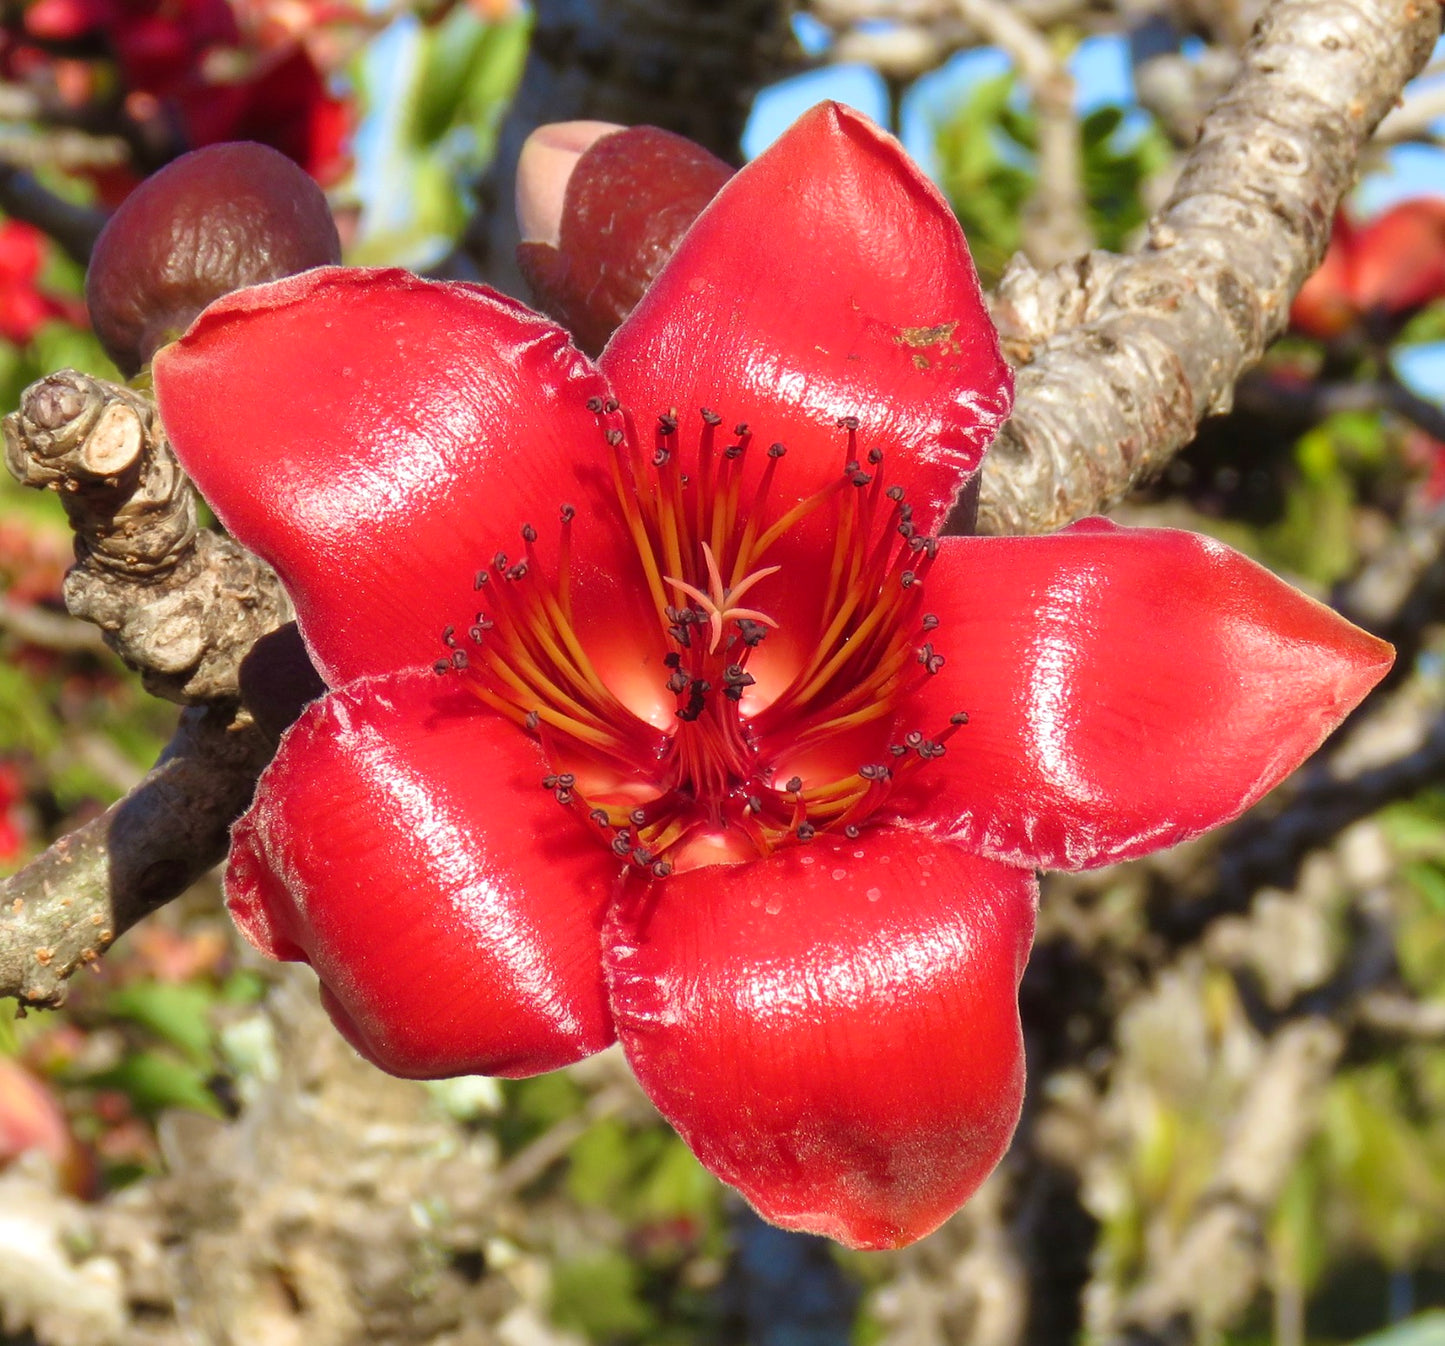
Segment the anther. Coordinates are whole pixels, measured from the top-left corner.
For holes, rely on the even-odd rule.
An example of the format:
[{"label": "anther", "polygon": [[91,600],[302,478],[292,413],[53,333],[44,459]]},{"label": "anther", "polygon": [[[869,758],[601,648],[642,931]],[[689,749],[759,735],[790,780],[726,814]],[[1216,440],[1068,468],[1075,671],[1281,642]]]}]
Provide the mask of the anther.
[{"label": "anther", "polygon": [[468,666],[468,656],[465,650],[459,649],[455,649],[451,657],[451,662],[454,668],[458,670],[465,670]]},{"label": "anther", "polygon": [[479,570],[474,577],[474,590],[479,590],[485,586],[489,581],[489,573],[485,570]]},{"label": "anther", "polygon": [[891,776],[891,770],[884,764],[864,764],[858,768],[858,775],[863,779],[871,782],[886,780]]},{"label": "anther", "polygon": [[817,830],[813,824],[805,822],[799,824],[795,834],[800,842],[809,842],[815,838]]},{"label": "anther", "polygon": [[563,504],[560,509],[561,522],[564,524],[570,524],[575,517],[576,513],[575,507],[570,504]]},{"label": "anther", "polygon": [[529,544],[534,543],[538,536],[535,528],[529,523],[524,523],[521,529],[521,535],[524,541]]},{"label": "anther", "polygon": [[881,449],[874,447],[869,450],[867,457],[868,462],[872,465],[876,466],[882,463],[884,455]]},{"label": "anther", "polygon": [[903,572],[900,576],[900,583],[902,588],[907,589],[912,587],[917,581],[917,576],[912,570]]},{"label": "anther", "polygon": [[452,670],[452,666],[449,660],[445,659],[439,659],[433,665],[434,672],[438,675],[444,675]]},{"label": "anther", "polygon": [[606,810],[599,808],[595,808],[589,812],[589,819],[599,826],[606,827],[609,823],[610,819]]},{"label": "anther", "polygon": [[701,419],[710,427],[715,427],[721,423],[722,417],[715,412],[705,407],[700,410]]},{"label": "anther", "polygon": [[945,656],[935,651],[931,643],[926,642],[917,652],[917,662],[925,668],[929,674],[937,674],[946,663]]},{"label": "anther", "polygon": [[921,731],[911,731],[905,736],[904,743],[909,748],[917,749],[924,741]]},{"label": "anther", "polygon": [[663,413],[658,416],[658,429],[664,437],[673,435],[677,432],[678,425],[676,417],[669,413]]},{"label": "anther", "polygon": [[789,793],[796,793],[801,791],[803,784],[802,777],[795,775],[788,780],[785,785],[785,790]]},{"label": "anther", "polygon": [[775,442],[768,448],[768,457],[775,459],[779,459],[786,455],[787,450],[785,445],[780,442]]},{"label": "anther", "polygon": [[921,623],[923,631],[928,632],[937,628],[940,624],[940,619],[935,613],[926,613],[922,615]]},{"label": "anther", "polygon": [[616,856],[625,859],[630,855],[632,848],[630,836],[624,833],[619,833],[612,841],[611,848]]},{"label": "anther", "polygon": [[585,405],[587,410],[595,415],[602,413],[604,406],[603,400],[599,397],[593,396],[587,399]]},{"label": "anther", "polygon": [[525,726],[529,732],[534,732],[538,729],[540,722],[540,715],[538,711],[534,710],[528,713],[524,721]]},{"label": "anther", "polygon": [[677,670],[670,675],[665,684],[667,690],[676,695],[680,695],[689,686],[690,678],[686,672]]},{"label": "anther", "polygon": [[442,643],[450,647],[455,647],[455,627],[452,625],[447,625],[443,630],[441,637]]},{"label": "anther", "polygon": [[661,879],[667,877],[673,873],[673,866],[667,860],[663,859],[655,862],[651,867],[651,871],[654,877]]},{"label": "anther", "polygon": [[735,425],[733,433],[740,437],[748,436],[751,432],[748,422],[741,422]]},{"label": "anther", "polygon": [[768,632],[768,628],[761,623],[747,618],[740,618],[737,623],[744,645],[750,648],[755,648],[764,639]]},{"label": "anther", "polygon": [[606,431],[604,437],[607,444],[611,447],[616,447],[621,444],[624,438],[623,432],[619,429],[611,429]]},{"label": "anther", "polygon": [[652,459],[652,465],[656,468],[662,468],[669,460],[671,455],[668,450],[659,447],[654,453]]},{"label": "anther", "polygon": [[527,575],[529,566],[527,560],[520,560],[505,572],[505,578],[515,581],[523,578]]},{"label": "anther", "polygon": [[475,624],[469,628],[468,636],[475,643],[481,643],[484,637],[486,628],[480,624]]},{"label": "anther", "polygon": [[723,452],[723,456],[731,461],[740,457],[744,451],[744,447],[741,443],[728,445]]},{"label": "anther", "polygon": [[493,567],[499,571],[504,571],[508,564],[508,558],[506,552],[498,551],[493,558]]},{"label": "anther", "polygon": [[908,745],[901,744],[892,744],[888,745],[888,751],[896,757],[901,757],[907,754],[909,750]]},{"label": "anther", "polygon": [[968,712],[958,712],[950,716],[950,725],[963,726],[970,723]]},{"label": "anther", "polygon": [[614,397],[609,397],[603,404],[602,410],[610,414],[617,412],[620,408],[620,402]]},{"label": "anther", "polygon": [[653,862],[655,857],[653,852],[645,846],[640,846],[631,851],[631,858],[639,867],[648,868]]},{"label": "anther", "polygon": [[558,803],[568,807],[573,801],[574,796],[571,790],[567,788],[558,788],[555,793],[555,798]]},{"label": "anther", "polygon": [[858,468],[851,473],[849,479],[852,485],[860,488],[869,485],[873,479],[871,475]]},{"label": "anther", "polygon": [[543,777],[541,784],[543,789],[550,791],[557,789],[559,782],[559,777],[554,773],[549,773]]},{"label": "anther", "polygon": [[631,811],[629,815],[629,819],[632,824],[636,826],[644,826],[647,820],[645,809],[640,807]]},{"label": "anther", "polygon": [[904,494],[904,488],[900,485],[894,485],[886,490],[885,495],[892,501],[897,503],[903,500]]},{"label": "anther", "polygon": [[[668,652],[664,656],[662,661],[665,667],[672,669],[676,669],[680,667],[681,661],[681,656],[676,652]],[[669,610],[668,616],[672,616],[673,610]]]},{"label": "anther", "polygon": [[836,423],[838,427],[855,433],[860,427],[860,421],[858,417],[853,415],[847,415],[839,418]]},{"label": "anther", "polygon": [[755,815],[762,813],[762,802],[759,796],[751,795],[747,797],[745,805],[747,811]]},{"label": "anther", "polygon": [[860,829],[855,824],[847,824],[844,829],[844,835],[849,839],[857,839],[860,834]]}]

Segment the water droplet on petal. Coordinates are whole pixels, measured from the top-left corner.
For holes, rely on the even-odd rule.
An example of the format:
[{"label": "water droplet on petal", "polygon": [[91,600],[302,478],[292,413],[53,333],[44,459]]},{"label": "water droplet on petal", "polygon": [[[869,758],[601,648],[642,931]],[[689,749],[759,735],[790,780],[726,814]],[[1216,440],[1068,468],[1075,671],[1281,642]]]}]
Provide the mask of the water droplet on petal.
[{"label": "water droplet on petal", "polygon": [[844,879],[848,876],[846,869],[842,867],[837,867],[832,872],[832,877],[835,881]]},{"label": "water droplet on petal", "polygon": [[876,886],[868,889],[866,893],[867,899],[871,902],[875,902],[881,899],[882,895],[882,890]]},{"label": "water droplet on petal", "polygon": [[764,909],[767,915],[776,916],[781,912],[782,905],[780,900],[775,898],[768,901]]}]

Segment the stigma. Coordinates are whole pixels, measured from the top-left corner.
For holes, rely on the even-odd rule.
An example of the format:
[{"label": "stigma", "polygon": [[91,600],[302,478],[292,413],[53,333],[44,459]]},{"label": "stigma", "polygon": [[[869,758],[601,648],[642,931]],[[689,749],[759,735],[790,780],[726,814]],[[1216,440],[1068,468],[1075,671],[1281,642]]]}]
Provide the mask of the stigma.
[{"label": "stigma", "polygon": [[[863,445],[859,418],[839,418],[837,470],[804,494],[789,479],[785,444],[759,449],[747,423],[723,434],[724,417],[705,407],[686,426],[676,409],[660,414],[644,434],[616,400],[593,398],[586,404],[596,418],[612,492],[657,629],[637,634],[637,665],[658,668],[658,695],[673,708],[668,724],[643,717],[607,684],[574,617],[571,575],[574,505],[559,505],[555,550],[538,555],[540,531],[532,520],[520,525],[521,555],[499,549],[475,576],[482,607],[469,622],[445,628],[437,672],[460,677],[480,700],[536,739],[550,766],[539,782],[624,862],[657,878],[706,864],[743,862],[830,831],[854,838],[908,777],[945,752],[945,741],[968,721],[961,711],[940,727],[906,723],[918,687],[945,664],[936,617],[924,610],[926,576],[939,544],[918,532],[902,486],[887,483],[883,451]],[[789,639],[777,655],[765,642],[784,633]],[[779,603],[796,629],[784,632]]]}]

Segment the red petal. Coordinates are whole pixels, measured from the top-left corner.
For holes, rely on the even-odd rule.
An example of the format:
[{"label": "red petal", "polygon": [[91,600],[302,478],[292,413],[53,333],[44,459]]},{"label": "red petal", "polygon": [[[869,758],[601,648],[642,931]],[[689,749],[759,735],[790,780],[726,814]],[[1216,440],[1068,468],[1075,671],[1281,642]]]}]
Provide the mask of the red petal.
[{"label": "red petal", "polygon": [[254,805],[235,828],[227,889],[231,910],[245,935],[270,957],[308,961],[323,981],[328,1006],[348,1040],[383,1069],[411,1078],[478,1073],[519,1076],[557,1068],[607,1046],[613,1037],[600,974],[599,931],[618,864],[539,784],[548,768],[529,739],[509,723],[482,709],[452,680],[416,673],[357,682],[308,706],[262,778]]},{"label": "red petal", "polygon": [[621,903],[606,934],[608,980],[619,1037],[645,1090],[706,1166],[742,1192],[764,1217],[780,1225],[822,1233],[855,1247],[899,1246],[927,1234],[959,1207],[1000,1160],[1017,1121],[1023,1090],[1023,1055],[1015,994],[1032,936],[1036,890],[1030,873],[992,863],[911,829],[883,828],[853,842],[824,839],[753,864],[692,870]]},{"label": "red petal", "polygon": [[238,292],[209,307],[180,342],[156,355],[154,380],[164,421],[181,461],[228,528],[281,572],[320,670],[334,687],[359,676],[432,662],[445,625],[466,626],[477,606],[472,577],[499,549],[521,557],[520,526],[532,522],[546,547],[554,542],[560,504],[575,505],[573,553],[605,572],[636,561],[620,534],[615,497],[599,472],[582,482],[577,465],[604,461],[603,433],[585,401],[608,395],[607,385],[560,330],[514,303],[479,287],[424,282],[401,271],[326,268]]},{"label": "red petal", "polygon": [[[859,416],[861,452],[876,446],[889,455],[890,476],[907,484],[919,530],[932,532],[1010,409],[1011,384],[962,233],[947,203],[893,139],[846,107],[824,103],[804,116],[765,153],[730,180],[684,238],[676,254],[599,360],[640,428],[673,406],[689,418],[704,406],[751,425],[762,446],[781,440],[790,452],[778,485],[796,500],[840,473],[847,453],[837,418]],[[756,478],[763,454],[755,452],[751,470]]]},{"label": "red petal", "polygon": [[1299,765],[1390,668],[1392,649],[1212,538],[1172,530],[1119,528],[1099,519],[1056,534],[1030,538],[946,538],[928,578],[927,604],[942,620],[931,640],[949,661],[925,688],[930,733],[962,710],[970,720],[948,740],[946,756],[918,772],[919,814],[1000,860],[1046,868],[1090,867],[1134,857],[1192,837],[1238,815]]}]

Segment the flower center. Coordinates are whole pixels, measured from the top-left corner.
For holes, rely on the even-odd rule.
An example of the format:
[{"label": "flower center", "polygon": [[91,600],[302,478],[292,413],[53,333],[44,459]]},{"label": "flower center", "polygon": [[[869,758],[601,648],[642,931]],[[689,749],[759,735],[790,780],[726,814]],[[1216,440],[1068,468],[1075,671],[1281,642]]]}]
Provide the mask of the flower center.
[{"label": "flower center", "polygon": [[[662,878],[676,869],[751,859],[830,830],[856,837],[860,823],[880,809],[902,779],[944,751],[944,741],[968,720],[961,712],[931,737],[904,722],[919,685],[944,665],[930,637],[939,620],[921,609],[924,579],[939,544],[917,533],[901,485],[885,485],[881,450],[859,451],[857,418],[840,419],[840,473],[820,489],[790,505],[772,500],[787,448],[771,444],[760,472],[748,472],[754,437],[744,424],[721,436],[722,417],[707,409],[684,445],[675,411],[659,416],[649,449],[615,401],[592,400],[608,450],[612,486],[658,627],[638,636],[638,664],[656,667],[660,642],[663,688],[673,699],[672,723],[660,728],[627,704],[600,671],[574,621],[571,570],[573,506],[563,505],[556,563],[551,572],[538,560],[536,527],[522,525],[525,554],[516,560],[499,551],[475,579],[488,604],[470,626],[471,655],[448,626],[437,673],[460,672],[478,697],[538,739],[553,768],[541,781],[622,857]],[[797,630],[782,632],[766,594],[788,607]],[[788,637],[785,651],[760,651],[773,633]],[[798,593],[816,593],[816,609],[798,613]],[[759,660],[768,665],[767,688],[760,686]],[[797,544],[817,540],[810,554]]]}]

